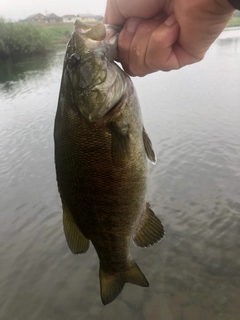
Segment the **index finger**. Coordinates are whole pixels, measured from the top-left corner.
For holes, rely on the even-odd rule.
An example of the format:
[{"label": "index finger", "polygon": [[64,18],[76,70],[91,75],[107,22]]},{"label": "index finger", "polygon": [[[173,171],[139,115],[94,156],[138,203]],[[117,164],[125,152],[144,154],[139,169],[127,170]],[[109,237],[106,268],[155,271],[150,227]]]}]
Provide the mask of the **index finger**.
[{"label": "index finger", "polygon": [[105,13],[104,23],[113,24],[123,25],[127,18],[134,17],[142,18],[147,19],[152,18],[160,12],[164,10],[164,6],[166,2],[165,0],[147,0],[149,1],[143,0],[108,0]]}]

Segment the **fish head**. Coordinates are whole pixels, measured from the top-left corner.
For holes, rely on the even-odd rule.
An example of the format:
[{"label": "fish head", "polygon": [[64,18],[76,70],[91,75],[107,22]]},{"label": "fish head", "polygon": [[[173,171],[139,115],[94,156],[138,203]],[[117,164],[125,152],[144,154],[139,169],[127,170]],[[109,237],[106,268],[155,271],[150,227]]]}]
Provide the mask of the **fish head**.
[{"label": "fish head", "polygon": [[100,51],[101,50],[97,50],[101,41],[106,38],[106,31],[104,25],[102,24],[95,25],[94,27],[90,28],[86,25],[80,22],[76,21],[75,25],[75,29],[68,44],[67,49],[65,61],[67,66],[69,76],[71,80],[72,85],[74,89],[84,89],[98,84],[104,81],[106,77],[106,64],[103,53],[102,55]]},{"label": "fish head", "polygon": [[86,25],[78,19],[75,24],[75,28],[67,46],[64,66],[67,78],[70,82],[70,86],[72,91],[72,96],[75,107],[82,113],[84,117],[90,121],[95,121],[104,116],[120,99],[123,94],[126,87],[124,79],[125,73],[112,61],[117,58],[117,37],[119,32],[119,28],[115,26],[111,26],[100,23],[93,26]]}]

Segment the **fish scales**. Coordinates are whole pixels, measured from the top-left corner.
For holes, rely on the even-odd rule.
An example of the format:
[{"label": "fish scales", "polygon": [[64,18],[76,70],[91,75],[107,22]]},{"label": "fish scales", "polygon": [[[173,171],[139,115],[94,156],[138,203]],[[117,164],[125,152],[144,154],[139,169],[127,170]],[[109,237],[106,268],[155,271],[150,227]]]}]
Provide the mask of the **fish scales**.
[{"label": "fish scales", "polygon": [[[110,50],[113,45],[113,36],[117,36],[108,25],[110,38],[104,34],[105,26],[101,25],[93,27],[87,26],[78,21],[67,48],[54,130],[56,171],[59,190],[63,206],[63,216],[64,230],[69,247],[74,254],[87,252],[90,240],[95,248],[100,261],[100,281],[102,302],[107,305],[120,293],[125,283],[129,282],[143,286],[148,286],[148,282],[131,256],[129,250],[129,245],[132,238],[138,246],[143,247],[150,245],[160,240],[163,235],[163,227],[146,202],[147,176],[147,155],[154,162],[154,154],[152,150],[151,143],[143,127],[139,104],[131,79],[112,61],[108,61],[106,49]],[[99,75],[101,65],[104,72],[103,76]],[[90,61],[86,70],[84,61]],[[99,32],[102,27],[103,33]],[[91,73],[90,80],[88,73]]]}]

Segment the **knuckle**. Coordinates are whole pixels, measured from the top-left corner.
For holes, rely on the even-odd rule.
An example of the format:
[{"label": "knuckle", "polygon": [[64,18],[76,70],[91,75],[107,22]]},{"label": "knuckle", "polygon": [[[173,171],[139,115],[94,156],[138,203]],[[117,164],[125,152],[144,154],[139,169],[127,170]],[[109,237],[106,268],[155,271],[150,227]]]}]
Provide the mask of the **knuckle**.
[{"label": "knuckle", "polygon": [[133,76],[143,77],[147,74],[151,72],[151,71],[146,68],[146,66],[142,65],[130,65],[129,67],[130,75]]},{"label": "knuckle", "polygon": [[124,51],[128,51],[131,45],[133,38],[133,36],[129,35],[130,34],[123,31],[121,32],[120,33],[118,39],[118,46],[119,50]]}]

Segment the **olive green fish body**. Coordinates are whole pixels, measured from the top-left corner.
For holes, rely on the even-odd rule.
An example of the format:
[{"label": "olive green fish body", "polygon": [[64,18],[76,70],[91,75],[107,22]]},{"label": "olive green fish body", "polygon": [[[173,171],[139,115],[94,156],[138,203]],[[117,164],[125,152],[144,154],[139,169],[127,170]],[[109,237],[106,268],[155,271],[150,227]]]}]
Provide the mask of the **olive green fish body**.
[{"label": "olive green fish body", "polygon": [[58,185],[63,207],[63,219],[65,235],[69,246],[73,253],[82,253],[87,251],[90,239],[96,250],[100,261],[100,279],[102,300],[104,304],[110,303],[121,291],[125,282],[129,282],[148,287],[148,282],[132,258],[129,252],[129,245],[131,238],[139,247],[146,247],[160,240],[163,235],[163,227],[146,202],[147,174],[147,156],[154,162],[154,154],[152,150],[151,143],[144,129],[138,100],[131,80],[120,68],[107,58],[107,43],[103,42],[105,35],[102,25],[96,28],[97,35],[92,27],[86,30],[82,36],[83,26],[81,25],[80,33],[77,26],[68,46],[64,66],[58,106],[55,122],[54,136],[55,142],[55,161]]}]

